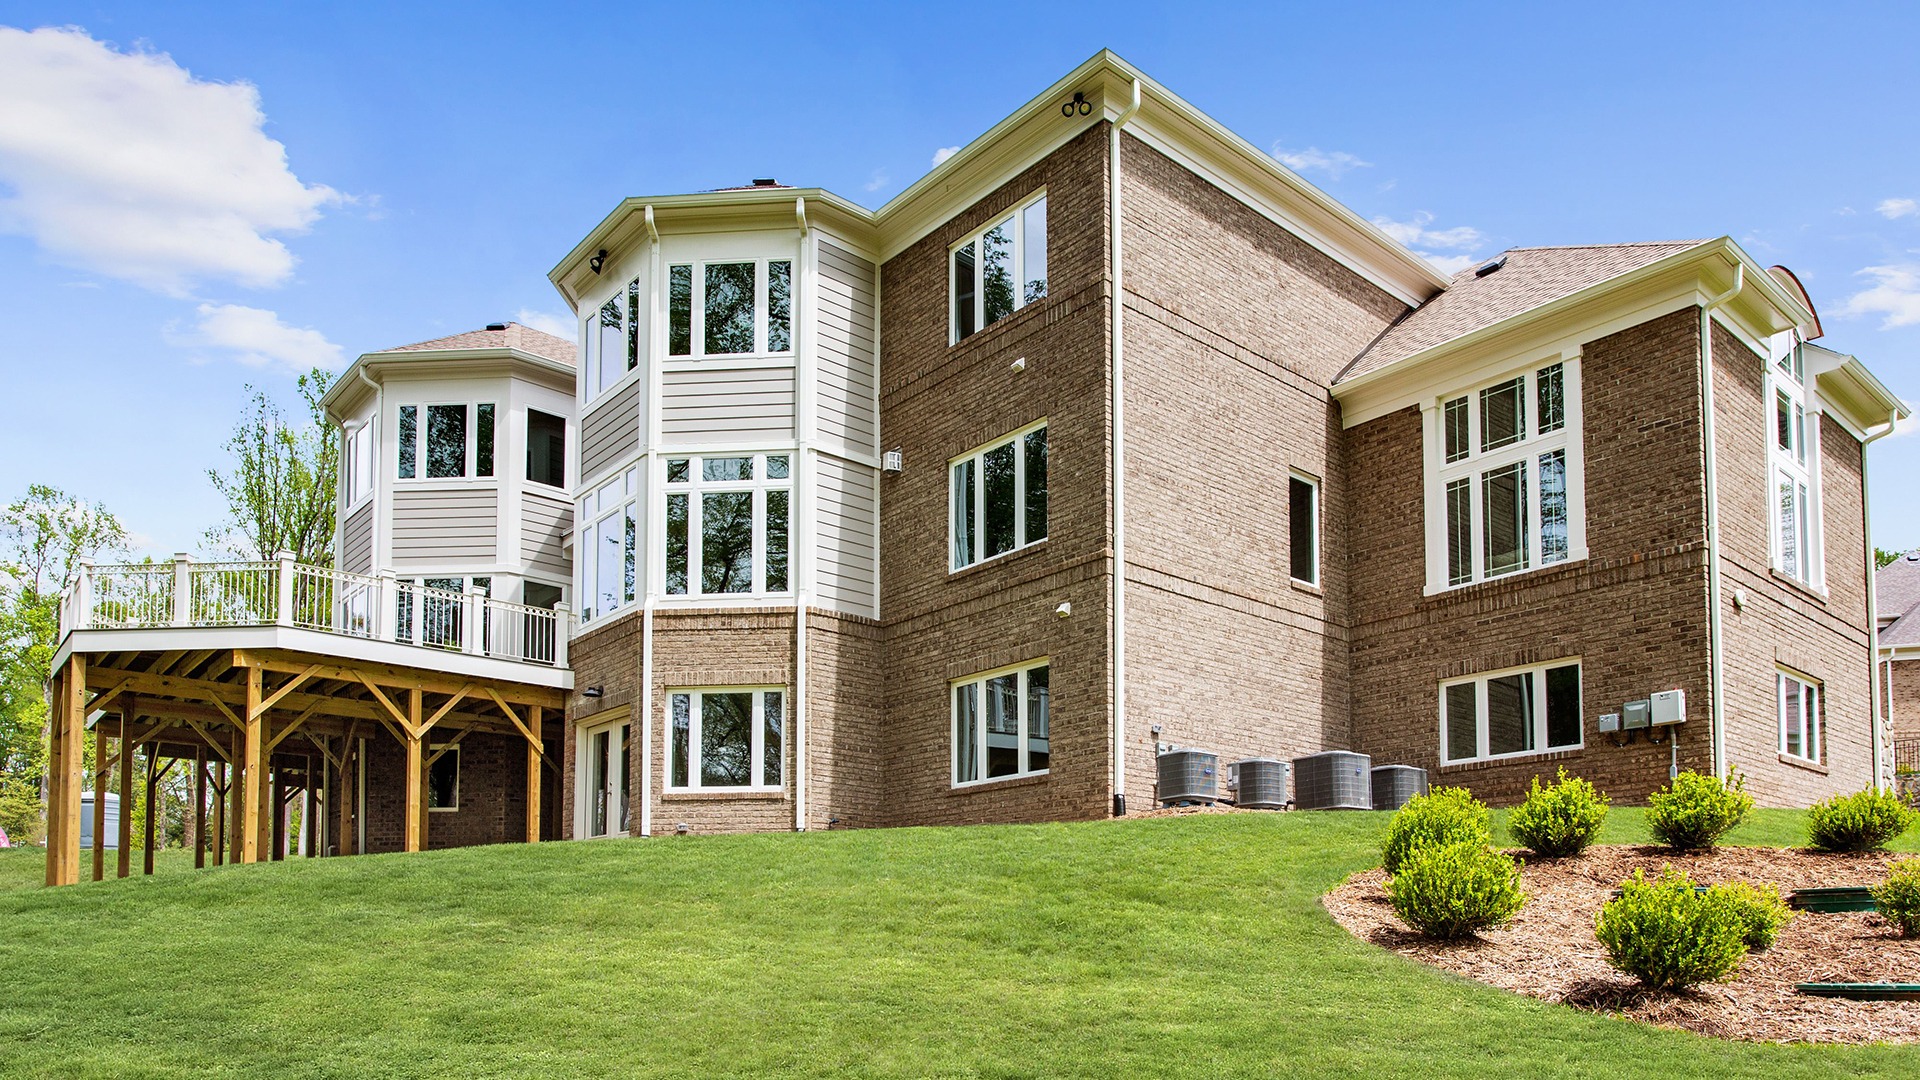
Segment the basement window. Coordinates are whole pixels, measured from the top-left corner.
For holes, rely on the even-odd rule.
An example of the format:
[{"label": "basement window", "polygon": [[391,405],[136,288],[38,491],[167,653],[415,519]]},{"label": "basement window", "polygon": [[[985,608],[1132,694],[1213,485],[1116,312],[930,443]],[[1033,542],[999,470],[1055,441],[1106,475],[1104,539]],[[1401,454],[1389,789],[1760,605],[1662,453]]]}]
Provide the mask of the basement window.
[{"label": "basement window", "polygon": [[1442,765],[1525,756],[1545,752],[1576,749],[1583,745],[1581,714],[1581,678],[1579,661],[1571,660],[1530,667],[1500,671],[1440,684],[1440,740]]},{"label": "basement window", "polygon": [[785,713],[785,690],[780,688],[715,688],[669,690],[671,726],[668,790],[782,790]]},{"label": "basement window", "polygon": [[1047,295],[1048,274],[1046,196],[1044,190],[950,248],[951,342],[955,343]]},{"label": "basement window", "polygon": [[952,782],[955,787],[1049,772],[1050,761],[1049,710],[1050,700],[1050,663],[1043,659],[962,679],[952,684],[952,713],[953,737]]}]

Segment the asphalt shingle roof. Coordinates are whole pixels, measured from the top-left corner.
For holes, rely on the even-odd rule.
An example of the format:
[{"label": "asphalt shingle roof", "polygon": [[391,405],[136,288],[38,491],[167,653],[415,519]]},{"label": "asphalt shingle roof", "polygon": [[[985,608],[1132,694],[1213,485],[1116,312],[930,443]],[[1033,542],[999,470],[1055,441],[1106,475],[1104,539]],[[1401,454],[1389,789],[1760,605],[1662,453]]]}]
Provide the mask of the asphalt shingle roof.
[{"label": "asphalt shingle roof", "polygon": [[1483,277],[1476,277],[1474,267],[1455,274],[1447,288],[1389,328],[1336,378],[1336,384],[1376,371],[1422,351],[1706,242],[1702,240],[1577,246],[1517,248],[1506,252],[1506,265]]},{"label": "asphalt shingle roof", "polygon": [[483,329],[397,347],[381,351],[394,352],[510,348],[571,365],[576,362],[576,347],[574,342],[509,321],[503,331]]},{"label": "asphalt shingle roof", "polygon": [[1896,621],[1880,633],[1881,645],[1920,645],[1920,550],[1903,554],[1893,562],[1877,570],[1874,578],[1877,613],[1882,617],[1898,617]]}]

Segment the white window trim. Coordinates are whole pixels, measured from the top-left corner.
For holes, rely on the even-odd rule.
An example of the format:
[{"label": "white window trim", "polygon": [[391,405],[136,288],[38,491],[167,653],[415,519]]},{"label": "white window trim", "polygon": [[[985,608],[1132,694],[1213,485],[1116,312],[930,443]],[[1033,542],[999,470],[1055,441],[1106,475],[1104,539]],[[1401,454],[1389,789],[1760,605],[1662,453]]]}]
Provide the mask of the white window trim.
[{"label": "white window trim", "polygon": [[[1041,188],[954,243],[948,249],[948,280],[946,284],[946,295],[949,312],[949,344],[954,345],[965,339],[959,335],[959,319],[955,304],[954,289],[957,253],[999,225],[1011,221],[1013,228],[1012,244],[1015,283],[1013,310],[1006,318],[1027,306],[1024,289],[1026,253],[1025,234],[1025,210],[1047,197],[1047,189]],[[983,286],[976,288],[974,298],[974,336],[991,328],[985,320],[985,290]],[[1052,265],[1049,257],[1048,273],[1051,278]],[[976,254],[976,269],[981,264]]]},{"label": "white window trim", "polygon": [[1292,576],[1291,489],[1288,498],[1289,571],[1291,581],[1316,588],[1320,587],[1323,571],[1321,559],[1322,537],[1322,485],[1319,479],[1298,470],[1290,470],[1289,481],[1298,480],[1308,485],[1312,491],[1311,564],[1313,577],[1303,578]]},{"label": "white window trim", "polygon": [[[501,449],[505,442],[503,412],[499,397],[485,399],[404,401],[396,404],[394,415],[396,442],[394,481],[401,485],[493,485],[501,479]],[[464,473],[456,477],[427,477],[427,443],[429,409],[437,406],[463,406],[467,409]],[[494,476],[476,476],[479,429],[479,406],[485,404],[494,407]],[[416,408],[414,442],[415,476],[402,478],[398,473],[400,425],[400,410],[410,406]]]},{"label": "white window trim", "polygon": [[[737,686],[669,687],[665,693],[666,768],[664,790],[669,793],[784,793],[791,731],[792,692],[786,686]],[[709,693],[751,693],[749,754],[752,781],[747,785],[720,786],[700,784],[702,718],[701,697]],[[764,695],[769,692],[781,694],[781,783],[764,783]],[[690,694],[687,785],[672,784],[674,772],[674,697]]]},{"label": "white window trim", "polygon": [[[1780,667],[1776,669],[1776,710],[1778,726],[1777,753],[1790,760],[1815,765],[1821,764],[1824,739],[1822,706],[1825,691],[1820,681],[1790,668]],[[1802,702],[1806,712],[1807,725],[1805,736],[1804,754],[1793,754],[1787,747],[1787,708],[1785,684],[1790,679],[1802,687]]]},{"label": "white window trim", "polygon": [[[986,682],[1011,673],[1024,676],[1018,681],[1016,740],[1024,758],[1029,737],[1029,694],[1025,673],[1041,668],[1051,668],[1050,657],[1042,657],[952,680],[948,684],[949,711],[947,725],[950,748],[950,785],[954,788],[972,788],[1047,775],[1051,767],[991,777],[986,777]],[[981,708],[975,748],[982,776],[973,780],[960,780],[960,749],[954,733],[959,719],[958,689],[969,684],[978,685]],[[1049,765],[1052,757],[1051,678],[1049,692]]]},{"label": "white window trim", "polygon": [[[570,418],[533,405],[521,405],[518,410],[523,419],[525,436],[521,459],[515,463],[520,480],[537,492],[544,492],[564,498],[570,490],[568,479],[573,469],[573,422]],[[560,421],[562,437],[561,450],[562,457],[561,466],[562,482],[556,485],[534,478],[530,473],[525,455],[530,454],[533,436],[532,413],[540,414]],[[501,469],[497,446],[495,469],[497,475]],[[499,417],[496,413],[496,442],[498,442]]]},{"label": "white window trim", "polygon": [[[342,473],[347,494],[345,506],[350,512],[371,499],[378,484],[379,467],[377,446],[372,419],[368,418],[344,430],[342,453]],[[366,482],[364,486],[356,484],[354,475],[363,465],[366,471]],[[365,445],[360,444],[364,435]]]},{"label": "white window trim", "polygon": [[[758,361],[791,364],[795,358],[800,320],[798,304],[800,265],[794,253],[667,260],[663,262],[662,305],[666,321],[662,328],[663,363],[667,366],[720,362]],[[751,263],[755,266],[754,347],[750,352],[711,354],[705,352],[705,279],[708,265]],[[790,326],[788,348],[777,352],[770,349],[770,265],[773,261],[789,263],[788,297]],[[673,267],[691,266],[691,280],[689,354],[671,354],[672,303],[671,286]]]},{"label": "white window trim", "polygon": [[[438,743],[429,745],[427,757],[443,752],[454,759],[454,798],[452,806],[428,806],[429,813],[450,813],[459,811],[461,799],[460,748],[459,743]],[[427,779],[430,785],[432,765],[428,769],[429,775]]]},{"label": "white window trim", "polygon": [[[581,624],[596,623],[614,614],[634,608],[646,596],[644,517],[640,512],[641,487],[638,462],[630,462],[585,491],[575,505],[576,535],[575,551],[577,594],[581,602]],[[598,607],[598,536],[601,525],[620,518],[622,509],[634,522],[634,550],[622,553],[635,561],[634,597],[624,597],[624,579],[620,602],[604,609]],[[608,487],[619,488],[609,495]]]},{"label": "white window trim", "polygon": [[[1427,574],[1424,595],[1431,595],[1568,567],[1589,558],[1586,533],[1584,446],[1584,404],[1580,350],[1569,350],[1537,356],[1465,387],[1433,396],[1422,409]],[[1517,461],[1527,461],[1527,491],[1529,511],[1528,567],[1491,577],[1484,574],[1483,497],[1478,484],[1485,473]],[[1479,392],[1522,375],[1525,379],[1529,435],[1520,441],[1484,453],[1479,450]],[[1538,456],[1558,449],[1565,449],[1568,529],[1568,558],[1544,564],[1540,561],[1541,543]],[[1457,585],[1450,582],[1446,483],[1470,477],[1474,484],[1470,525],[1470,553],[1474,577]],[[1562,364],[1564,427],[1543,436],[1538,434],[1537,372],[1556,363]],[[1459,462],[1445,462],[1444,404],[1463,396],[1468,398],[1470,455]]]},{"label": "white window trim", "polygon": [[645,358],[650,342],[642,335],[635,365],[623,371],[620,377],[604,388],[598,387],[602,358],[597,351],[600,343],[598,318],[602,308],[617,297],[626,299],[630,287],[639,284],[638,311],[629,305],[627,316],[630,321],[649,308],[651,290],[644,271],[617,275],[620,280],[613,290],[595,302],[584,307],[581,319],[579,340],[582,344],[579,384],[578,405],[583,408],[593,402],[620,391],[626,384],[643,376],[646,370]]},{"label": "white window trim", "polygon": [[[621,764],[620,788],[630,793],[632,733],[638,725],[627,709],[619,709],[582,719],[576,723],[575,763],[586,763],[589,759],[593,737],[605,731],[622,742],[616,757]],[[591,833],[592,791],[590,784],[590,770],[582,766],[575,769],[574,838],[591,841],[628,836],[629,832],[612,826],[605,833]],[[627,734],[620,735],[621,727],[627,727]]]},{"label": "white window trim", "polygon": [[[1048,428],[1049,420],[1045,418],[950,459],[946,466],[949,488],[947,502],[949,517],[946,541],[950,575],[971,569],[1045,543],[1047,536],[1023,542],[1026,532],[1026,457],[1023,443],[1027,435]],[[993,555],[980,555],[984,548],[985,502],[984,455],[1009,444],[1015,445],[1014,547]],[[955,559],[954,540],[959,518],[954,505],[954,469],[969,460],[975,463],[973,506],[975,526],[972,541],[975,557],[969,563],[961,564]],[[1049,433],[1048,442],[1048,533],[1052,527],[1053,444]]]},{"label": "white window trim", "polygon": [[[652,508],[657,515],[644,526],[659,533],[658,559],[653,568],[662,606],[723,602],[734,603],[758,598],[794,596],[799,571],[800,549],[797,540],[799,473],[802,457],[794,448],[695,452],[654,451]],[[753,575],[749,591],[707,594],[701,591],[703,495],[732,492],[752,492],[752,545]],[[788,587],[774,592],[766,588],[767,554],[767,492],[788,491]],[[689,496],[687,551],[687,592],[667,593],[667,497],[682,494]],[[752,457],[753,480],[711,481],[702,479],[704,458]],[[666,481],[668,461],[687,460],[690,480],[671,484]],[[781,478],[767,477],[768,457],[788,457],[788,476]]]},{"label": "white window trim", "polygon": [[[1439,745],[1437,757],[1443,767],[1535,757],[1585,749],[1584,697],[1586,688],[1581,657],[1572,656],[1539,663],[1479,673],[1469,676],[1444,680],[1439,683],[1437,697]],[[1487,685],[1490,680],[1527,673],[1534,673],[1534,716],[1536,749],[1502,754],[1489,754],[1489,730],[1480,720],[1487,715]],[[1576,743],[1559,746],[1548,746],[1547,692],[1545,674],[1547,670],[1572,665],[1580,681],[1580,738]],[[1449,718],[1447,714],[1447,692],[1451,687],[1472,683],[1476,688],[1476,755],[1469,758],[1449,758]]]},{"label": "white window trim", "polygon": [[[1764,405],[1767,471],[1766,499],[1771,568],[1782,575],[1816,592],[1825,593],[1821,466],[1820,411],[1817,394],[1807,392],[1803,347],[1796,331],[1786,331],[1769,340],[1769,355],[1765,364]],[[1779,489],[1782,478],[1805,487],[1806,538],[1799,556],[1802,566],[1791,572],[1785,567],[1785,547],[1779,520]],[[1800,448],[1806,459],[1804,466],[1796,459],[1794,447],[1783,451],[1778,445],[1776,402],[1783,392],[1801,414]],[[1795,365],[1802,375],[1799,381],[1781,371],[1780,361],[1800,351],[1801,357]]]}]

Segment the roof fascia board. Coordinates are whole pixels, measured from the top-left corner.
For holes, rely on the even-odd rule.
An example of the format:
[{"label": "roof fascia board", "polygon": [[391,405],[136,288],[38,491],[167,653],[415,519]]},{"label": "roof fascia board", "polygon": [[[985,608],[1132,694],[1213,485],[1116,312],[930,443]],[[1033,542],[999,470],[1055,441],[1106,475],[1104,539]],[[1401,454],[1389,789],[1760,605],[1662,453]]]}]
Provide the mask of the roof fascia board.
[{"label": "roof fascia board", "polygon": [[1858,438],[1864,439],[1869,431],[1896,419],[1903,419],[1911,415],[1909,407],[1895,395],[1856,357],[1811,344],[1805,347],[1818,359],[1808,364],[1813,373],[1815,390],[1824,410],[1838,419]]},{"label": "roof fascia board", "polygon": [[395,369],[410,377],[492,377],[521,375],[571,393],[575,382],[575,367],[515,348],[491,348],[391,351],[363,354],[337,376],[321,400],[322,409],[337,421],[356,409],[371,392],[353,373],[357,367],[380,382]]}]

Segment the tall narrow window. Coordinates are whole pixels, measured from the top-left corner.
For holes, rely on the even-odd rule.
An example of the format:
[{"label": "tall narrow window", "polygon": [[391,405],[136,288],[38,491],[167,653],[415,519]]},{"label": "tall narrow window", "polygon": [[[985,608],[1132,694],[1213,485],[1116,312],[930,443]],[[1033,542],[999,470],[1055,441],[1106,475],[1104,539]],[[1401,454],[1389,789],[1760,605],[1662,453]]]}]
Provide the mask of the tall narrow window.
[{"label": "tall narrow window", "polygon": [[1047,250],[1046,197],[1044,192],[991,222],[950,249],[950,309],[951,341],[957,342],[1047,295],[1048,266]]},{"label": "tall narrow window", "polygon": [[602,304],[590,321],[591,335],[588,344],[589,372],[587,382],[595,394],[614,385],[638,363],[638,279],[633,279],[627,287],[616,292]]},{"label": "tall narrow window", "polygon": [[495,405],[491,403],[479,403],[476,408],[475,467],[474,475],[478,477],[492,477],[494,473],[495,427]]},{"label": "tall narrow window", "polygon": [[415,478],[417,469],[416,462],[418,436],[417,405],[401,405],[399,409],[397,432],[398,467],[397,476],[403,479]]},{"label": "tall narrow window", "polygon": [[581,499],[575,520],[580,522],[576,564],[580,577],[579,594],[582,598],[581,620],[590,621],[630,607],[640,592],[636,559],[640,509],[638,472],[629,468],[624,474],[614,476]]},{"label": "tall narrow window", "polygon": [[565,464],[566,422],[563,418],[529,408],[528,415],[527,480],[559,488],[566,487]]},{"label": "tall narrow window", "polygon": [[692,265],[672,265],[669,270],[669,356],[687,356],[692,354]]},{"label": "tall narrow window", "polygon": [[427,407],[427,425],[425,445],[427,466],[426,475],[430,478],[452,478],[466,476],[468,406],[462,405],[431,405]]},{"label": "tall narrow window", "polygon": [[791,592],[791,454],[765,455],[720,455],[666,459],[663,525],[666,552],[665,591],[670,596],[717,596]]},{"label": "tall narrow window", "polygon": [[952,773],[955,786],[1043,773],[1050,767],[1050,686],[1048,662],[1043,660],[974,676],[952,684],[953,737]]},{"label": "tall narrow window", "polygon": [[1047,509],[1047,440],[1045,424],[1004,438],[950,463],[950,569],[957,570],[1045,539],[1049,523]]},{"label": "tall narrow window", "polygon": [[1289,539],[1290,575],[1294,580],[1313,585],[1319,584],[1319,524],[1318,485],[1315,481],[1294,474],[1289,480]]},{"label": "tall narrow window", "polygon": [[745,354],[755,352],[755,264],[751,262],[708,264],[705,269],[703,322],[705,353],[709,355]]},{"label": "tall narrow window", "polygon": [[1527,469],[1524,462],[1516,462],[1487,473],[1482,477],[1483,543],[1486,577],[1495,577],[1526,568],[1528,559]]},{"label": "tall narrow window", "polygon": [[1774,496],[1772,553],[1774,568],[1786,576],[1818,589],[1823,583],[1823,563],[1818,526],[1819,512],[1818,412],[1810,414],[1804,379],[1803,347],[1794,331],[1787,331],[1772,340],[1773,362],[1768,368],[1772,421],[1768,451]]},{"label": "tall narrow window", "polygon": [[1442,764],[1449,764],[1575,748],[1582,745],[1580,666],[1576,660],[1471,677],[1442,684],[1440,691]]},{"label": "tall narrow window", "polygon": [[775,353],[790,352],[792,347],[791,261],[771,261],[768,265],[768,292],[767,351]]},{"label": "tall narrow window", "polygon": [[669,690],[669,708],[672,729],[669,749],[668,788],[695,790],[709,789],[730,790],[779,789],[784,779],[785,690],[775,688],[726,688]]},{"label": "tall narrow window", "polygon": [[374,480],[374,446],[372,421],[368,420],[352,431],[347,438],[348,461],[346,470],[348,493],[347,505],[352,506],[371,494]]}]

